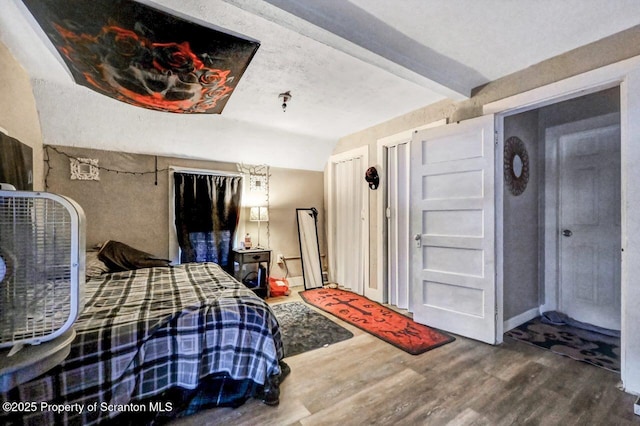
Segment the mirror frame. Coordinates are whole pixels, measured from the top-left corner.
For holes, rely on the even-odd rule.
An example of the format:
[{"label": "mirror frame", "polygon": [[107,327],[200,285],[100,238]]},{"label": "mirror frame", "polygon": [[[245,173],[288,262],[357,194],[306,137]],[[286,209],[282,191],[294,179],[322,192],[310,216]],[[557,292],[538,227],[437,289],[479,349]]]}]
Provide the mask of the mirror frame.
[{"label": "mirror frame", "polygon": [[[300,248],[303,281],[305,290],[315,288],[323,288],[322,271],[322,263],[319,244],[317,224],[318,222],[318,210],[314,207],[309,208],[296,208],[296,218],[298,229],[298,236]],[[311,243],[311,249],[317,251],[317,258],[316,260],[314,254],[307,254],[310,250],[303,250],[303,228],[300,219],[300,214],[307,214],[314,218],[314,223],[315,233],[309,236],[304,237],[306,247]],[[320,279],[320,283],[310,281],[307,276],[312,277],[316,275],[311,273],[314,268],[318,268],[317,272]],[[308,239],[315,239],[315,244]],[[313,256],[314,258],[309,258],[309,256]]]},{"label": "mirror frame", "polygon": [[[504,146],[504,177],[505,185],[511,194],[515,196],[519,196],[525,191],[529,178],[529,157],[524,142],[519,138],[514,136],[506,139]],[[514,165],[514,160],[516,156],[520,157],[522,164],[522,170],[519,176],[515,174]]]}]

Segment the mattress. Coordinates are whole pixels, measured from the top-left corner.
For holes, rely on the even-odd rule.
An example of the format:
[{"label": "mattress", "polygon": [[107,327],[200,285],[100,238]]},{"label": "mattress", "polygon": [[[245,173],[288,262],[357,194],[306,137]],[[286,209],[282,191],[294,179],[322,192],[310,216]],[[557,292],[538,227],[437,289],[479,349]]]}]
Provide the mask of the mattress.
[{"label": "mattress", "polygon": [[[34,424],[73,423],[92,424],[114,417],[137,401],[149,401],[171,388],[196,389],[203,378],[222,373],[235,380],[249,380],[260,385],[280,372],[279,360],[283,358],[283,346],[277,320],[267,304],[214,263],[191,263],[172,267],[156,267],[107,274],[87,281],[85,287],[85,308],[74,325],[77,334],[68,357],[62,364],[47,373],[0,396],[2,402],[34,402],[33,409],[16,413],[0,412],[0,418]],[[55,410],[64,405],[69,410]]]}]

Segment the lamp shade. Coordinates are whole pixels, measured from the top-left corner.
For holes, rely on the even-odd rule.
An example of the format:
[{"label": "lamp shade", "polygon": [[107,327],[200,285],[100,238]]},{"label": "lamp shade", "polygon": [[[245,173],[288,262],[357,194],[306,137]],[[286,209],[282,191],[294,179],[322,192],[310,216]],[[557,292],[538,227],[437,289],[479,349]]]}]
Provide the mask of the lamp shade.
[{"label": "lamp shade", "polygon": [[258,222],[265,222],[269,220],[268,209],[267,207],[261,206],[259,207],[251,207],[250,210],[250,216],[249,220],[251,221]]}]

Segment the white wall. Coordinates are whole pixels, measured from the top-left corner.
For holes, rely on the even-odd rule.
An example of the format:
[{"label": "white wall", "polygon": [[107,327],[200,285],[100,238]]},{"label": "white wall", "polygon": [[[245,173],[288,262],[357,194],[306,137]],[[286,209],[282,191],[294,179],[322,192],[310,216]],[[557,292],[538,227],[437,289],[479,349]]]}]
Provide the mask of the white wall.
[{"label": "white wall", "polygon": [[228,119],[224,115],[196,114],[174,114],[150,110],[125,104],[77,85],[71,88],[54,82],[34,80],[34,93],[42,119],[42,132],[45,144],[87,148],[143,154],[151,154],[175,157],[248,164],[266,164],[277,167],[322,171],[327,158],[331,153],[334,142],[316,139],[306,135],[292,133],[250,123]]}]

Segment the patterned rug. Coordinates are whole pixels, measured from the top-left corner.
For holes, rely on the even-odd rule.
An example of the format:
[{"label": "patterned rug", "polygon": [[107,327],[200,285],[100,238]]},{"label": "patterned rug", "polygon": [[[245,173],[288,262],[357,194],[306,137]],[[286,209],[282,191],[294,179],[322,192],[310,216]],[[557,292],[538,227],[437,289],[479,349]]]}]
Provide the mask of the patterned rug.
[{"label": "patterned rug", "polygon": [[406,316],[396,312],[364,297],[351,292],[338,289],[331,289],[320,288],[300,292],[301,297],[307,302],[322,309],[351,324],[413,355],[417,355],[455,340],[453,337],[415,322]]},{"label": "patterned rug", "polygon": [[323,315],[314,311],[304,304],[299,302],[291,302],[272,305],[271,307],[277,317],[282,335],[285,351],[285,358],[315,349],[327,346],[353,337],[352,333]]},{"label": "patterned rug", "polygon": [[549,350],[553,352],[615,372],[620,372],[620,338],[610,336],[566,325],[554,325],[545,323],[538,317],[505,333],[505,335],[517,340]]}]

